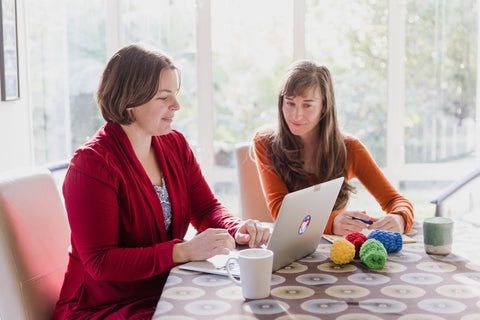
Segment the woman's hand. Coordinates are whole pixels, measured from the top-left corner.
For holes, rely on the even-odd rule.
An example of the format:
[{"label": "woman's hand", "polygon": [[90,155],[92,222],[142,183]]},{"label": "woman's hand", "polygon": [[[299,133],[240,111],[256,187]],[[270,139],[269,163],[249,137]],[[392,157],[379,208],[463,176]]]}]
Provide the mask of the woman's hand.
[{"label": "woman's hand", "polygon": [[378,229],[390,231],[395,232],[404,233],[405,229],[405,221],[402,215],[401,214],[397,214],[391,213],[393,214],[386,214],[384,217],[380,218],[375,222],[372,225],[368,226],[368,229]]},{"label": "woman's hand", "polygon": [[336,216],[334,220],[332,230],[333,234],[343,236],[353,232],[360,232],[364,229],[370,226],[369,225],[359,220],[351,219],[354,217],[370,221],[372,221],[374,225],[378,219],[368,216],[365,211],[343,211]]},{"label": "woman's hand", "polygon": [[263,244],[267,244],[271,233],[269,228],[264,226],[257,220],[248,219],[241,224],[235,235],[235,241],[240,245],[248,243],[249,247],[258,247]]},{"label": "woman's hand", "polygon": [[174,263],[181,263],[189,261],[204,260],[218,254],[229,254],[229,252],[235,248],[235,239],[224,229],[218,229],[210,228],[197,235],[187,242],[174,244],[172,257]]}]

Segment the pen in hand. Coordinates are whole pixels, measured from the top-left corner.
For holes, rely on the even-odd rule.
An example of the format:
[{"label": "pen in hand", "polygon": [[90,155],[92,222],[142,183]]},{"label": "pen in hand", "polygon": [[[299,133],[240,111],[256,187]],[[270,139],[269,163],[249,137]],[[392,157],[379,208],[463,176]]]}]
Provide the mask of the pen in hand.
[{"label": "pen in hand", "polygon": [[354,220],[358,220],[364,223],[369,225],[373,224],[373,221],[371,221],[355,217],[349,217]]}]

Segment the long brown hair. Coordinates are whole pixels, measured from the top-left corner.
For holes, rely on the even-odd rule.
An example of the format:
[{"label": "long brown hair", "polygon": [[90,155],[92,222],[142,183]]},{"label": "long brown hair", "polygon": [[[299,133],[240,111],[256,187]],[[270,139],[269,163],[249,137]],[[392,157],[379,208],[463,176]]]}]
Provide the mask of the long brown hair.
[{"label": "long brown hair", "polygon": [[[334,209],[345,208],[349,198],[349,192],[355,189],[348,184],[346,167],[347,159],[347,152],[344,140],[344,136],[340,130],[338,125],[333,85],[329,70],[325,67],[308,60],[300,60],[291,65],[284,76],[280,88],[278,98],[278,128],[274,131],[270,131],[269,135],[268,151],[271,155],[274,171],[282,178],[290,192],[309,187],[309,179],[312,174],[318,179],[318,183],[341,177],[345,178]],[[317,148],[314,154],[315,172],[306,172],[303,167],[302,155],[304,147],[300,137],[292,134],[283,115],[283,106],[284,96],[296,96],[301,95],[311,88],[319,88],[322,99],[322,109],[320,119],[317,125],[318,131],[316,144]]]}]

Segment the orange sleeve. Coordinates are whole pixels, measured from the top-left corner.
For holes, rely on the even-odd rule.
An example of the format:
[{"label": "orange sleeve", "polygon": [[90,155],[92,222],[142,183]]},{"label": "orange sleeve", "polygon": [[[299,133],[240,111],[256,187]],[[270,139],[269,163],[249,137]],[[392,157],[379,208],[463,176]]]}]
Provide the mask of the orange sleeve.
[{"label": "orange sleeve", "polygon": [[405,221],[405,232],[407,232],[412,228],[414,221],[413,207],[410,201],[401,195],[399,193],[388,180],[377,165],[365,146],[357,139],[350,137],[346,137],[347,155],[347,169],[349,179],[357,178],[367,190],[376,200],[379,204],[384,212],[388,214],[398,214],[402,215]]},{"label": "orange sleeve", "polygon": [[[398,192],[388,180],[378,166],[364,145],[357,139],[346,137],[347,155],[347,171],[349,179],[356,178],[360,181],[380,205],[384,212],[389,213],[401,214],[405,220],[405,232],[409,231],[414,224],[413,206],[405,197],[401,196]],[[266,202],[274,221],[278,215],[283,199],[288,192],[288,189],[282,179],[270,168],[272,163],[267,154],[266,141],[258,132],[254,139],[254,150],[257,168]],[[345,209],[340,209],[332,212],[323,233],[332,234],[333,221],[338,214]]]},{"label": "orange sleeve", "polygon": [[267,154],[267,150],[265,138],[262,137],[261,134],[257,133],[253,141],[255,158],[262,188],[268,208],[273,219],[275,221],[277,217],[284,198],[288,193],[288,189],[282,179],[270,168],[272,163]]}]

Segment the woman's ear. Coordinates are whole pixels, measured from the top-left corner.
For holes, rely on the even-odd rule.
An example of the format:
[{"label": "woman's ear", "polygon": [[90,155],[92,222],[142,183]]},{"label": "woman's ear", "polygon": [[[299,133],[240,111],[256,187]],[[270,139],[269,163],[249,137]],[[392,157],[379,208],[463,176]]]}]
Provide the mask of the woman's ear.
[{"label": "woman's ear", "polygon": [[128,122],[131,123],[135,121],[136,120],[135,118],[134,111],[135,107],[128,107],[124,110],[123,114],[125,119],[128,119]]}]

